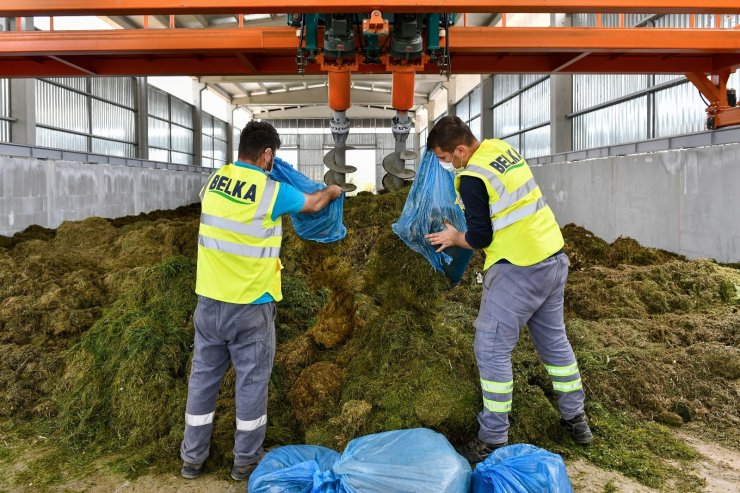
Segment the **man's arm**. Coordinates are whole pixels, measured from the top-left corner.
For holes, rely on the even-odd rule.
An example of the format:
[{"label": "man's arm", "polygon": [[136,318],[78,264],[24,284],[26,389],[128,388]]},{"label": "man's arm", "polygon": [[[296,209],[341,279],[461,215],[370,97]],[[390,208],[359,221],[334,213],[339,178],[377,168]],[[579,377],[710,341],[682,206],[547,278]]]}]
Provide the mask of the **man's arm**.
[{"label": "man's arm", "polygon": [[280,183],[277,198],[273,210],[272,219],[275,220],[280,216],[284,214],[294,213],[315,212],[319,211],[335,198],[339,197],[342,193],[340,188],[336,185],[323,189],[312,194],[305,194],[294,187],[286,183]]},{"label": "man's arm", "polygon": [[330,202],[339,197],[343,193],[340,187],[336,185],[332,185],[328,187],[310,194],[304,194],[305,201],[303,207],[300,211],[302,213],[315,213],[325,208]]},{"label": "man's arm", "polygon": [[475,249],[483,249],[489,246],[493,238],[493,231],[490,213],[489,198],[488,191],[482,179],[470,176],[462,176],[460,180],[460,195],[465,206],[465,215],[467,230],[465,234],[465,238],[468,244]]},{"label": "man's arm", "polygon": [[493,233],[489,209],[489,196],[484,183],[478,178],[464,175],[460,180],[460,194],[465,207],[465,218],[468,231],[464,234],[446,222],[446,229],[440,232],[426,235],[432,245],[438,246],[437,253],[451,246],[456,246],[468,249],[483,249],[491,244]]}]

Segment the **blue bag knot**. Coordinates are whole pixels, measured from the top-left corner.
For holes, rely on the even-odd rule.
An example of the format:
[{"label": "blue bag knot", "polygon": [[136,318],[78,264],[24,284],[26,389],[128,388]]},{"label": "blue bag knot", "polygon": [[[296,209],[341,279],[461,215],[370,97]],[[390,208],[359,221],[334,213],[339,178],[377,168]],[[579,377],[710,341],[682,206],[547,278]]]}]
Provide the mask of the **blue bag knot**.
[{"label": "blue bag knot", "polygon": [[339,479],[332,469],[326,470],[317,470],[313,476],[313,487],[311,491],[313,493],[331,493],[335,492]]}]

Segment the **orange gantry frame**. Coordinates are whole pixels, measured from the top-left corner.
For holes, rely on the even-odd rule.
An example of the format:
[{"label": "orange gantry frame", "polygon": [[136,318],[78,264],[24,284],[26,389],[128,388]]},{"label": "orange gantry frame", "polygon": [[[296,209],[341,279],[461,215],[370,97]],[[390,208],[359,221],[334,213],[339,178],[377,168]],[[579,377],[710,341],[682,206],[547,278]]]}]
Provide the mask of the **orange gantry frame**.
[{"label": "orange gantry frame", "polygon": [[[500,27],[452,27],[448,33],[452,73],[679,73],[687,76],[710,101],[709,117],[719,126],[740,122],[740,108],[729,108],[726,87],[728,74],[740,67],[740,28],[722,28],[723,14],[740,14],[740,0],[616,0],[597,2],[589,0],[353,0],[121,0],[105,2],[88,0],[0,0],[0,17],[79,15],[144,15],[145,29],[93,31],[24,31],[0,32],[0,77],[179,75],[284,75],[297,73],[295,57],[299,39],[292,27],[243,27],[244,13],[369,13],[376,9],[390,13],[504,13]],[[619,27],[602,28],[599,14],[596,27],[509,27],[505,13],[530,13],[587,13],[714,14],[714,28],[697,28],[697,18],[691,15],[688,29],[624,27],[624,16],[620,16]],[[358,57],[351,67],[340,67],[348,73],[336,74],[335,106],[348,106],[346,87],[350,71],[362,73],[394,73],[394,78],[413,84],[413,79],[389,64],[361,64]],[[235,14],[239,27],[223,29],[175,29],[174,15]],[[146,29],[148,15],[170,14],[169,29]],[[438,67],[427,62],[413,69],[417,73],[438,73]],[[314,62],[305,67],[305,74],[318,74],[328,69]],[[408,105],[398,92],[398,106]]]},{"label": "orange gantry frame", "polygon": [[[722,14],[740,14],[740,0],[608,0],[600,2],[589,0],[289,0],[122,0],[111,1],[77,0],[0,0],[0,17],[74,15],[144,15],[145,25],[149,14],[170,14],[170,29],[137,29],[94,31],[30,32],[0,32],[0,77],[26,77],[92,75],[246,75],[254,73],[280,75],[296,73],[295,55],[299,41],[294,28],[242,27],[244,13],[353,12],[369,15],[376,8],[386,12],[485,12],[489,13],[524,12],[559,13],[587,12],[715,14],[714,24],[719,27]],[[453,73],[715,73],[740,66],[740,29],[703,28],[699,29],[572,27],[507,27],[504,13],[502,27],[451,27],[449,45]],[[174,29],[174,14],[235,13],[240,27],[224,29]],[[365,65],[359,64],[351,70],[360,73],[390,73],[393,67],[387,64]],[[438,73],[438,67],[428,63],[415,69],[417,73]],[[308,64],[305,73],[322,73],[320,64]],[[692,15],[690,26],[698,24]]]}]

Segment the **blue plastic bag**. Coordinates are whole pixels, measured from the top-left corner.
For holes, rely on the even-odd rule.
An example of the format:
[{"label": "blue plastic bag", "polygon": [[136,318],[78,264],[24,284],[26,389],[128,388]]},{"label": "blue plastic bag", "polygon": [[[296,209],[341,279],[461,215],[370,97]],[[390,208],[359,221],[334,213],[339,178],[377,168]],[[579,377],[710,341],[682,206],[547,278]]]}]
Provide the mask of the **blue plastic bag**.
[{"label": "blue plastic bag", "polygon": [[[339,198],[333,201],[324,209],[318,212],[309,214],[290,214],[292,225],[299,238],[322,243],[328,243],[342,240],[346,235],[346,229],[343,222],[344,193]],[[275,156],[270,177],[278,182],[290,184],[302,192],[309,194],[327,187],[326,186],[313,181],[295,169],[288,163]]]},{"label": "blue plastic bag", "polygon": [[456,195],[452,173],[442,167],[433,152],[426,150],[398,222],[392,225],[393,231],[405,242],[408,247],[424,256],[436,270],[445,273],[453,285],[460,281],[474,251],[452,246],[440,253],[436,252],[437,247],[431,245],[425,237],[427,234],[441,231],[445,229],[444,221],[450,222],[456,229],[463,232],[467,231],[464,214],[456,202]]},{"label": "blue plastic bag", "polygon": [[341,457],[336,452],[322,447],[308,446],[290,446],[282,447],[268,453],[250,477],[248,487],[249,493],[470,493],[471,467],[452,447],[444,436],[430,430],[418,429],[392,431],[358,438],[349,443]]},{"label": "blue plastic bag", "polygon": [[333,491],[328,489],[314,490],[314,477],[318,475],[319,488],[323,483],[320,476],[325,471],[330,471],[332,466],[339,458],[340,454],[333,450],[324,447],[304,445],[292,445],[278,448],[266,454],[260,463],[250,476],[247,489],[251,493],[310,493],[314,491],[328,492]]},{"label": "blue plastic bag", "polygon": [[478,464],[473,474],[473,493],[572,493],[573,489],[569,480],[563,459],[558,455],[529,444],[518,444],[497,449],[483,462]]},{"label": "blue plastic bag", "polygon": [[466,460],[457,453],[444,436],[429,429],[418,428],[414,429],[390,431],[358,438],[349,443],[341,457],[333,467],[333,471],[340,479],[341,491],[349,493],[466,493],[470,492],[471,469]]}]

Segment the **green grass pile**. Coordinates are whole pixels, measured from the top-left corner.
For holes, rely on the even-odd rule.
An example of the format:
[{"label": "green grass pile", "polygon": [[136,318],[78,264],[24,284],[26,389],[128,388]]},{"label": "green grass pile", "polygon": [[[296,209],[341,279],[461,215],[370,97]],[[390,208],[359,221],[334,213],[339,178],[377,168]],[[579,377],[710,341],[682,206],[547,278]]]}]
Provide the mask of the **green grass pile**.
[{"label": "green grass pile", "polygon": [[[107,221],[97,218],[65,224],[56,231],[33,228],[0,244],[0,434],[18,445],[42,432],[47,439],[44,451],[16,480],[52,483],[68,476],[62,471],[83,470],[105,460],[132,474],[177,468],[192,347],[197,207],[143,217]],[[419,255],[411,251],[389,230],[404,204],[406,190],[377,196],[364,194],[346,201],[347,239],[329,246],[300,242],[286,223],[282,253],[284,298],[277,309],[278,348],[270,388],[266,446],[308,442],[340,449],[352,438],[385,430],[422,426],[441,431],[456,445],[475,436],[481,396],[472,343],[481,290],[476,274],[482,270],[482,256],[477,253],[460,284],[454,288]],[[610,244],[571,224],[563,229],[572,267],[566,294],[566,325],[580,365],[596,442],[588,448],[576,446],[558,425],[556,395],[524,329],[514,355],[515,390],[510,441],[533,443],[571,458],[581,458],[665,490],[697,491],[701,482],[684,467],[696,454],[674,435],[674,427],[684,427],[740,450],[738,382],[740,378],[740,271],[644,247],[625,237]],[[234,373],[228,371],[218,399],[209,470],[230,467],[234,420]],[[0,447],[0,463],[12,463],[11,449]]]}]

